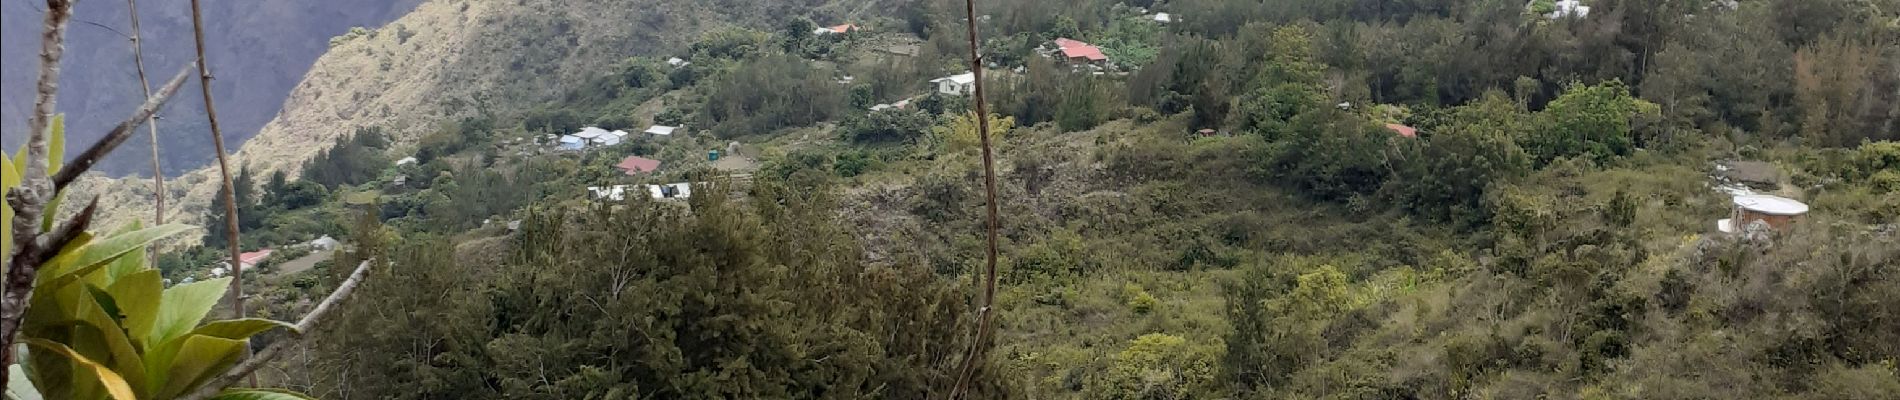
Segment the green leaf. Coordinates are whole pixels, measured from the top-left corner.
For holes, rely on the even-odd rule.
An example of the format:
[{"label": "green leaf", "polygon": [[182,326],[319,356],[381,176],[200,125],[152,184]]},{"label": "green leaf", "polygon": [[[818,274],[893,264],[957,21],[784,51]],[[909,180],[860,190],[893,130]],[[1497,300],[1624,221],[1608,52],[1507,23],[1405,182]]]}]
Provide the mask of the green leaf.
[{"label": "green leaf", "polygon": [[143,229],[97,240],[76,254],[65,251],[42,267],[41,276],[43,286],[54,278],[67,279],[67,275],[77,275],[69,279],[76,279],[92,272],[94,267],[103,265],[129,253],[141,250],[147,245],[163,238],[190,230],[191,226],[179,224],[170,224],[161,226]]},{"label": "green leaf", "polygon": [[209,380],[222,374],[238,360],[248,342],[241,340],[236,340],[197,335],[184,337],[182,346],[167,369],[166,382],[155,398],[170,399],[195,390]]},{"label": "green leaf", "polygon": [[183,336],[198,325],[226,292],[232,278],[226,277],[177,286],[164,290],[153,328],[145,343],[162,343]]},{"label": "green leaf", "polygon": [[161,271],[154,269],[148,269],[121,278],[108,288],[108,292],[120,306],[124,317],[123,325],[129,336],[143,347],[149,349],[156,343],[146,342],[151,336],[156,323],[164,291]]},{"label": "green leaf", "polygon": [[130,385],[119,374],[108,368],[79,354],[71,349],[60,343],[38,338],[27,338],[23,341],[29,346],[39,348],[65,357],[74,363],[87,369],[108,392],[115,400],[138,400]]},{"label": "green leaf", "polygon": [[[0,258],[11,254],[12,240],[12,221],[14,217],[14,210],[3,200],[11,189],[20,184],[22,179],[10,158],[0,152]],[[7,263],[0,262],[0,276],[5,273]]]},{"label": "green leaf", "polygon": [[272,389],[229,389],[216,396],[209,400],[314,400],[314,398],[301,394],[288,391]]},{"label": "green leaf", "polygon": [[247,340],[252,336],[272,329],[281,327],[293,332],[298,332],[297,327],[293,324],[286,322],[257,318],[246,318],[242,319],[215,321],[193,330],[190,334],[208,336],[228,339]]},{"label": "green leaf", "polygon": [[135,389],[145,388],[148,377],[145,370],[143,358],[122,327],[120,304],[112,298],[109,292],[91,285],[85,285],[92,303],[81,301],[77,315],[84,325],[83,329],[75,330],[73,336],[65,342],[80,353],[106,357],[97,361],[109,366]]},{"label": "green leaf", "polygon": [[47,172],[49,176],[56,175],[63,166],[65,155],[65,142],[66,140],[64,118],[64,114],[57,114],[51,120],[48,129],[49,146],[48,159],[48,170]]}]

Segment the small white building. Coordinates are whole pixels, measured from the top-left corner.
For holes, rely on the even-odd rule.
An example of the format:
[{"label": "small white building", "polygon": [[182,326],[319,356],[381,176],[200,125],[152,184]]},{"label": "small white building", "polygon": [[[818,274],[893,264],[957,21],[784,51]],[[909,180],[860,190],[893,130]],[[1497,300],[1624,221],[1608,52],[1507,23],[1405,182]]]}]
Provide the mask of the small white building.
[{"label": "small white building", "polygon": [[1747,230],[1750,225],[1761,224],[1770,229],[1785,231],[1797,223],[1811,208],[1807,205],[1797,200],[1771,195],[1753,194],[1734,195],[1732,202],[1734,207],[1729,218],[1717,221],[1717,230],[1726,233],[1735,233]]},{"label": "small white building", "polygon": [[314,250],[324,250],[324,251],[336,249],[342,243],[328,235],[325,235],[317,239],[311,241],[306,244]]},{"label": "small white building", "polygon": [[584,128],[579,132],[571,135],[580,138],[590,140],[590,141],[603,135],[608,135],[609,131],[596,127],[589,126]]},{"label": "small white building", "polygon": [[588,140],[572,135],[563,135],[559,137],[556,147],[562,150],[577,151],[584,149]]},{"label": "small white building", "polygon": [[644,131],[643,133],[659,136],[671,136],[680,128],[674,126],[654,125]]},{"label": "small white building", "polygon": [[418,159],[414,157],[406,157],[396,161],[394,165],[400,166],[405,165],[416,164],[418,161]]},{"label": "small white building", "polygon": [[976,79],[975,74],[972,72],[931,80],[930,82],[935,85],[939,93],[947,95],[962,95],[973,92]]},{"label": "small white building", "polygon": [[1153,21],[1161,23],[1169,23],[1173,22],[1172,16],[1168,13],[1158,13],[1153,16]]},{"label": "small white building", "polygon": [[1587,17],[1591,9],[1591,7],[1582,4],[1580,0],[1561,0],[1556,2],[1556,9],[1547,16],[1553,19],[1568,17],[1573,17],[1582,18]]},{"label": "small white building", "polygon": [[679,199],[685,199],[691,197],[691,185],[688,183],[674,183],[662,185],[647,185],[648,191],[651,197],[656,200]]},{"label": "small white building", "polygon": [[588,187],[589,192],[593,195],[596,200],[624,201],[626,192],[631,185],[615,185],[603,187]]},{"label": "small white building", "polygon": [[672,57],[665,61],[670,66],[677,68],[684,67],[691,64],[691,63],[680,58],[676,57]]}]

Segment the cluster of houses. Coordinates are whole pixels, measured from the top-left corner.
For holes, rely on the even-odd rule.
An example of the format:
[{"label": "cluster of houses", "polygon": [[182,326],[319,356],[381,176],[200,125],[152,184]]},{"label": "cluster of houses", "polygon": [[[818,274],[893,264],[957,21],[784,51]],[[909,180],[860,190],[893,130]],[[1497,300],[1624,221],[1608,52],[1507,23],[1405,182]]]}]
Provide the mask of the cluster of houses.
[{"label": "cluster of houses", "polygon": [[[614,146],[624,142],[632,134],[621,130],[607,130],[592,126],[583,128],[580,132],[559,136],[549,135],[548,139],[552,140],[557,149],[567,151],[578,151],[594,147]],[[661,137],[669,137],[678,131],[679,127],[658,125],[654,125],[641,133]]]}]

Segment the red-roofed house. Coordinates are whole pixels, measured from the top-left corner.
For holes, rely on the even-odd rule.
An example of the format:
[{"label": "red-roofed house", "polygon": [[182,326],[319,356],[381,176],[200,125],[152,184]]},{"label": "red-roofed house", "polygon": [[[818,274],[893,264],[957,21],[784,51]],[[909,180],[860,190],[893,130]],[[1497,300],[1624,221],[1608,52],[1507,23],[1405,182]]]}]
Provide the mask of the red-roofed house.
[{"label": "red-roofed house", "polygon": [[[247,270],[253,269],[272,254],[273,250],[269,249],[264,249],[259,251],[243,253],[239,254],[239,259],[242,269]],[[211,277],[216,278],[222,277],[231,272],[229,268],[229,260],[218,263],[219,267],[212,268],[209,272]]]},{"label": "red-roofed house", "polygon": [[657,170],[661,163],[660,161],[636,156],[628,156],[615,166],[628,175],[637,175]]},{"label": "red-roofed house", "polygon": [[1416,128],[1400,124],[1393,123],[1391,124],[1385,124],[1386,128],[1391,130],[1403,137],[1412,138],[1417,138],[1417,130]]},{"label": "red-roofed house", "polygon": [[853,24],[843,24],[839,25],[819,28],[814,31],[815,34],[823,35],[832,34],[844,34],[861,29],[859,27]]},{"label": "red-roofed house", "polygon": [[1062,54],[1065,60],[1075,63],[1095,63],[1107,61],[1107,57],[1103,54],[1099,48],[1084,42],[1066,38],[1059,38],[1054,41],[1056,46]]},{"label": "red-roofed house", "polygon": [[239,258],[242,266],[246,269],[253,268],[271,255],[273,251],[272,249],[263,249],[253,252],[241,253]]}]

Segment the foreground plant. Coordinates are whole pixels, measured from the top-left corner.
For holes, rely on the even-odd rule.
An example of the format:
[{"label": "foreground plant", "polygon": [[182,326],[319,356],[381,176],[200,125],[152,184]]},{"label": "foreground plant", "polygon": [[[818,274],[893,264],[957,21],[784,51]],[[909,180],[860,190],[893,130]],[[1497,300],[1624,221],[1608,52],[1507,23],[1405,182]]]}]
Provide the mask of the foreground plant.
[{"label": "foreground plant", "polygon": [[[59,222],[57,216],[70,184],[125,140],[179,90],[195,65],[187,66],[127,119],[66,164],[63,120],[54,115],[65,28],[72,15],[72,0],[47,0],[35,100],[24,148],[13,157],[0,157],[0,254],[6,258],[0,274],[0,336],[0,383],[9,399],[142,400],[195,399],[304,399],[303,395],[267,389],[228,389],[293,343],[362,280],[370,264],[365,263],[297,324],[258,319],[203,322],[232,280],[223,279],[166,288],[159,271],[150,266],[144,251],[151,242],[190,229],[183,225],[131,226],[106,236],[89,232],[97,205],[96,197],[70,219]],[[259,356],[241,360],[252,336],[279,327],[289,328],[293,337],[274,343]],[[13,377],[24,374],[31,383]]]},{"label": "foreground plant", "polygon": [[[203,322],[225,292],[231,278],[223,278],[166,288],[159,270],[149,265],[145,250],[154,241],[192,229],[188,226],[173,224],[146,228],[135,224],[106,235],[79,232],[37,267],[22,321],[18,322],[18,342],[24,343],[28,354],[8,370],[23,372],[32,382],[13,381],[7,389],[10,397],[26,399],[184,399],[230,371],[255,335],[280,327],[299,332],[297,325],[258,318]],[[306,396],[265,389],[239,389],[220,392],[213,399],[302,399]],[[23,162],[0,155],[0,189],[9,192],[20,185]],[[86,224],[91,218],[94,206],[90,205],[66,226]],[[49,133],[54,144],[62,142],[62,127],[56,118]],[[56,215],[59,205],[56,200],[44,208],[45,215]],[[7,206],[4,223],[11,227],[15,217]],[[50,170],[58,171],[57,157],[49,161]],[[4,250],[13,251],[10,239]]]}]

